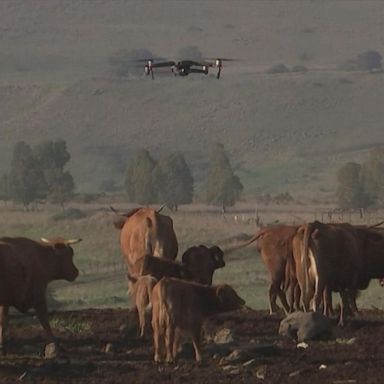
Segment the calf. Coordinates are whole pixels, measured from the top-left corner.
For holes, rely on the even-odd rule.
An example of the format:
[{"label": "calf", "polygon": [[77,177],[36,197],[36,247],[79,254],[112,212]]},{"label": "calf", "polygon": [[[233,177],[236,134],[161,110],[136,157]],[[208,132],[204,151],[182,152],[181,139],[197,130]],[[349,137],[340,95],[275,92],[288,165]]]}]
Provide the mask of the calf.
[{"label": "calf", "polygon": [[12,306],[23,313],[32,308],[36,310],[36,315],[42,326],[48,343],[54,343],[54,338],[49,324],[47,307],[45,295],[47,286],[50,281],[61,279],[69,281],[74,281],[78,275],[78,271],[73,262],[73,250],[70,245],[81,241],[81,239],[65,240],[61,238],[39,242],[25,238],[8,238],[0,238],[0,348],[5,355],[5,337],[9,307]]},{"label": "calf", "polygon": [[239,297],[233,288],[228,285],[209,286],[185,281],[173,278],[163,278],[154,288],[152,292],[152,303],[153,307],[152,318],[152,325],[154,336],[154,358],[155,362],[161,362],[163,359],[163,352],[166,351],[166,362],[171,362],[175,361],[178,349],[179,339],[183,334],[189,335],[192,339],[195,352],[195,358],[197,363],[201,363],[202,358],[200,348],[202,324],[205,318],[218,313],[239,309],[245,304],[245,301]]},{"label": "calf", "polygon": [[145,319],[146,310],[151,309],[152,306],[151,301],[151,297],[152,291],[154,287],[158,280],[154,277],[149,275],[141,276],[136,278],[128,274],[128,279],[132,284],[132,292],[130,292],[135,304],[138,311],[139,319],[140,332],[140,336],[143,337],[145,332],[146,318]]}]

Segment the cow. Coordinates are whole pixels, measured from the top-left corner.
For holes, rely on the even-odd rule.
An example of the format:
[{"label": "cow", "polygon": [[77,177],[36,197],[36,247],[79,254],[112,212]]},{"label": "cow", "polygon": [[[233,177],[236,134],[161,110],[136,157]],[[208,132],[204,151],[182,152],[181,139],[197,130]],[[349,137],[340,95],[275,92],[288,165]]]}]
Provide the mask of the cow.
[{"label": "cow", "polygon": [[57,346],[49,323],[46,299],[46,289],[49,282],[61,279],[73,282],[80,273],[73,262],[73,250],[71,245],[81,241],[81,239],[66,240],[62,238],[50,239],[44,239],[40,242],[21,237],[2,237],[0,241],[0,348],[5,355],[6,351],[6,331],[8,320],[9,306],[15,307],[18,311],[25,313],[31,308],[35,310],[36,315],[44,330],[47,343],[53,343],[57,352]]},{"label": "cow", "polygon": [[165,352],[165,361],[171,363],[176,360],[179,347],[180,336],[189,335],[192,339],[195,352],[195,359],[198,364],[202,362],[201,349],[201,330],[204,319],[209,316],[220,313],[239,309],[244,306],[245,301],[237,295],[236,291],[231,286],[227,285],[209,286],[173,278],[162,278],[155,286],[152,292],[152,323],[154,342],[154,361],[158,363],[163,361]]},{"label": "cow", "polygon": [[173,277],[187,279],[190,277],[184,265],[178,261],[174,260],[170,260],[149,255],[145,255],[145,256],[137,260],[134,265],[134,269],[137,273],[138,277],[145,275],[150,275],[159,280],[163,277]]},{"label": "cow", "polygon": [[[173,227],[173,221],[169,216],[163,215],[154,209],[146,208],[136,208],[125,214],[118,215],[118,219],[114,221],[115,227],[120,230],[120,243],[121,251],[126,261],[130,275],[136,277],[140,275],[137,269],[140,265],[135,263],[141,258],[147,255],[173,260],[176,258],[178,250],[178,242]],[[112,207],[110,208],[117,213]]]},{"label": "cow", "polygon": [[[311,298],[316,298],[313,303],[314,309],[318,309],[320,303],[322,300],[324,316],[333,314],[332,305],[332,291],[339,291],[342,301],[339,325],[343,325],[345,313],[359,312],[356,305],[356,298],[358,291],[367,288],[372,278],[381,278],[384,273],[384,260],[383,256],[384,232],[376,227],[382,223],[371,226],[363,225],[352,225],[348,223],[325,224],[314,221],[299,228],[293,242],[293,250],[299,284],[304,293],[303,300],[303,308],[308,311]],[[322,289],[322,299],[319,293]],[[339,280],[338,284],[333,280]]]},{"label": "cow", "polygon": [[[256,234],[244,243],[224,251],[225,255],[249,245],[256,241],[256,248],[260,254],[263,262],[268,270],[270,277],[270,282],[268,291],[269,303],[270,315],[279,310],[276,301],[277,296],[279,297],[284,309],[286,313],[293,311],[296,300],[297,282],[295,274],[295,268],[292,250],[292,240],[296,233],[298,226],[288,225],[279,225],[260,229]],[[289,288],[291,289],[290,302],[288,305],[285,291]]]},{"label": "cow", "polygon": [[146,320],[146,311],[152,309],[151,297],[152,291],[155,285],[159,281],[154,277],[149,275],[141,276],[136,278],[128,274],[128,280],[132,282],[132,290],[131,295],[134,301],[138,312],[139,318],[140,336],[143,337],[145,332]]},{"label": "cow", "polygon": [[145,309],[148,305],[148,301],[147,297],[150,290],[148,279],[141,279],[141,277],[151,277],[155,282],[164,277],[173,277],[192,281],[203,284],[211,285],[214,271],[225,266],[223,258],[223,251],[217,246],[208,247],[202,245],[191,247],[184,252],[181,263],[177,261],[169,260],[147,255],[135,262],[135,268],[140,276],[136,278],[128,274],[128,279],[131,283],[130,289],[133,294],[133,300],[138,310],[141,336],[144,336],[145,322]]},{"label": "cow", "polygon": [[302,274],[298,276],[300,287],[303,294],[303,304],[305,309],[309,308],[310,300],[313,296],[313,310],[317,311],[322,303],[324,314],[329,313],[331,291],[340,292],[341,299],[339,325],[344,325],[344,311],[349,308],[350,296],[355,294],[363,282],[362,274],[363,268],[364,238],[361,234],[361,229],[347,223],[337,224],[326,224],[316,221],[305,225],[297,232],[303,233],[301,258]]},{"label": "cow", "polygon": [[203,284],[211,285],[214,271],[217,269],[225,267],[224,252],[217,246],[208,247],[204,245],[189,247],[182,255],[182,263],[187,274],[187,279]]}]

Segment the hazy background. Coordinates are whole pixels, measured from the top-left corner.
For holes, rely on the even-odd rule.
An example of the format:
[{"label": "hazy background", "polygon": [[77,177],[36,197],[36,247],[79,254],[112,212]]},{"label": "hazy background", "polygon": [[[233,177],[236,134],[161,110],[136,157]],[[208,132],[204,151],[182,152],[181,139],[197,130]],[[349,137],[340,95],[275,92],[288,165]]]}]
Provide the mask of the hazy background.
[{"label": "hazy background", "polygon": [[[172,151],[183,151],[198,181],[206,168],[208,150],[213,142],[223,143],[245,187],[245,194],[288,191],[298,197],[328,198],[335,192],[335,170],[347,161],[364,159],[369,148],[384,142],[382,123],[384,116],[384,75],[339,70],[340,65],[369,49],[384,53],[384,3],[377,1],[213,1],[140,1],[98,0],[87,1],[37,0],[2,0],[0,8],[0,174],[8,169],[13,146],[20,139],[32,144],[45,139],[65,139],[72,157],[69,167],[79,191],[95,191],[103,180],[111,177],[121,184],[126,163],[141,148],[147,148],[156,156]],[[236,62],[225,63],[220,81],[211,76],[192,75],[185,78],[159,74],[154,81],[143,77],[117,78],[108,59],[121,50],[146,49],[166,59],[177,59],[179,50],[192,45],[198,47],[204,56],[236,58]],[[301,64],[310,70],[305,73],[266,74],[265,69],[282,62],[289,68]]]}]

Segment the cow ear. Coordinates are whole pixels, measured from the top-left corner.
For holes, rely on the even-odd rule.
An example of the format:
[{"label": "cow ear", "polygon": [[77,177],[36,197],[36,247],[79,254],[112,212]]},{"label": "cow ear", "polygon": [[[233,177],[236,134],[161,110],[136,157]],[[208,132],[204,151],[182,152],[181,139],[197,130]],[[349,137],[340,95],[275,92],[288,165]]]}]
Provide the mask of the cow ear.
[{"label": "cow ear", "polygon": [[216,293],[219,300],[219,301],[224,302],[226,298],[227,287],[226,285],[222,285],[218,287],[217,288]]},{"label": "cow ear", "polygon": [[193,248],[190,248],[184,252],[182,256],[182,263],[186,265],[190,264],[191,257],[193,253]]}]

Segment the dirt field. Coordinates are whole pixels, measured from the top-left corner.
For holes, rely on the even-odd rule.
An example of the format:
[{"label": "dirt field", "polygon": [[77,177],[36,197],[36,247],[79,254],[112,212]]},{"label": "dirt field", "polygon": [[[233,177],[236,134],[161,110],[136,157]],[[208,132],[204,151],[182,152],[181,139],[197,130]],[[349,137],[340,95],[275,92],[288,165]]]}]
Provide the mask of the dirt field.
[{"label": "dirt field", "polygon": [[219,364],[223,355],[227,355],[236,347],[216,344],[208,340],[204,346],[204,363],[200,367],[195,365],[191,346],[186,343],[178,365],[157,366],[152,361],[152,344],[150,338],[145,341],[139,340],[134,334],[135,315],[132,311],[121,309],[91,309],[81,311],[52,313],[51,320],[62,349],[62,356],[52,362],[39,357],[43,344],[42,334],[36,320],[29,317],[14,316],[11,320],[8,355],[0,359],[0,383],[24,382],[29,383],[226,383],[253,383],[257,382],[274,383],[327,383],[342,384],[365,383],[382,383],[384,372],[384,312],[377,310],[364,310],[359,317],[353,319],[342,329],[335,328],[334,340],[310,342],[308,349],[298,349],[295,342],[277,336],[280,317],[271,317],[264,311],[244,311],[220,316],[209,320],[205,328],[206,341],[224,327],[232,330],[236,344],[247,345],[248,352],[252,351],[253,356],[247,360],[249,365],[238,363]]}]

